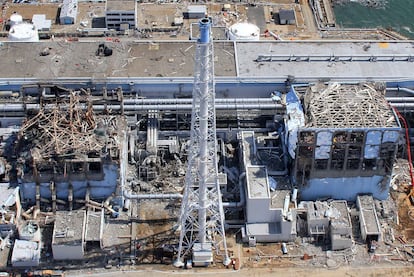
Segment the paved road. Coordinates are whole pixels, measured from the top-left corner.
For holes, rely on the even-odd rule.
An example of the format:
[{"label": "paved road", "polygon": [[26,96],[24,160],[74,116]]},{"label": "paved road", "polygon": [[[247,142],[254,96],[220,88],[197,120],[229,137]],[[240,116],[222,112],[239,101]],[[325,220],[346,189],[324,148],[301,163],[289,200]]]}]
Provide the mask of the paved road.
[{"label": "paved road", "polygon": [[64,276],[81,276],[90,277],[94,276],[111,277],[116,277],[120,276],[129,277],[142,277],[173,276],[195,276],[199,277],[218,276],[222,276],[253,277],[268,277],[273,276],[296,277],[300,276],[313,277],[329,277],[333,276],[338,277],[363,276],[396,276],[403,277],[414,276],[414,267],[410,266],[404,267],[373,265],[372,266],[360,267],[355,268],[345,267],[334,268],[332,269],[307,267],[263,268],[246,268],[238,271],[230,270],[220,270],[201,268],[191,270],[173,269],[170,271],[144,270],[131,271],[105,272],[89,272],[81,274],[67,274]]}]

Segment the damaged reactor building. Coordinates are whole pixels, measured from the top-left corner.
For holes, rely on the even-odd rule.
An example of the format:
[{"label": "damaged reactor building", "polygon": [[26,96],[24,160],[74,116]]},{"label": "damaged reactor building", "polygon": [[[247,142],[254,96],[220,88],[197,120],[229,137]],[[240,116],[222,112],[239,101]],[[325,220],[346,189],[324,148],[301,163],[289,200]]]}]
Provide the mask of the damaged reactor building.
[{"label": "damaged reactor building", "polygon": [[[382,223],[391,219],[389,202],[395,163],[406,151],[403,115],[409,118],[413,110],[412,99],[414,83],[407,74],[412,63],[410,42],[390,42],[387,49],[375,42],[322,42],[246,42],[212,41],[209,36],[211,20],[201,19],[199,41],[167,42],[126,41],[101,43],[92,42],[40,42],[35,44],[3,43],[0,48],[5,65],[17,62],[14,72],[0,72],[0,114],[1,158],[0,162],[1,242],[0,260],[2,269],[54,268],[67,270],[92,267],[110,269],[115,266],[162,263],[188,268],[215,264],[234,265],[238,258],[235,243],[252,248],[269,243],[282,243],[283,255],[290,251],[289,245],[295,245],[299,256],[309,257],[305,245],[323,243],[323,250],[340,251],[362,245],[372,247],[390,236]],[[111,55],[97,55],[96,49],[111,48]],[[334,49],[338,57],[326,56],[327,49]],[[38,56],[46,46],[51,54]],[[21,63],[34,63],[22,68]],[[176,73],[161,72],[169,69]]]}]

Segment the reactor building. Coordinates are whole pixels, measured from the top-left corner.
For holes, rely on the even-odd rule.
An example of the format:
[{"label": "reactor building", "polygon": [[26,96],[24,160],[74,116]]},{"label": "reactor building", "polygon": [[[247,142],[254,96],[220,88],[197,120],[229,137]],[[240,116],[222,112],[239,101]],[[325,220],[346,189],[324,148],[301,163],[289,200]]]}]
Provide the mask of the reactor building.
[{"label": "reactor building", "polygon": [[302,87],[293,86],[287,97],[287,115],[288,149],[290,157],[294,159],[292,176],[294,183],[301,191],[301,200],[313,200],[325,198],[340,199],[355,201],[358,194],[370,194],[379,199],[386,199],[388,195],[393,165],[395,160],[401,127],[394,111],[385,98],[385,87],[380,84],[346,84],[333,83],[329,84],[319,84]]}]

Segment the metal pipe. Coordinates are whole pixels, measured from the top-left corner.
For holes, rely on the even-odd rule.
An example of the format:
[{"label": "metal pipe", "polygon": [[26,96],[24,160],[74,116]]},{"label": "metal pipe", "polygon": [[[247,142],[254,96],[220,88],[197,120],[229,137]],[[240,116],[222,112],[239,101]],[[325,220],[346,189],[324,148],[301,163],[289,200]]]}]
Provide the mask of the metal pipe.
[{"label": "metal pipe", "polygon": [[[186,110],[190,111],[192,108],[192,104],[153,104],[149,105],[124,105],[124,111],[131,111],[154,110]],[[258,109],[262,110],[271,109],[282,109],[284,108],[281,104],[271,103],[240,104],[236,103],[228,103],[226,104],[219,104],[215,105],[216,110],[225,110],[248,109]],[[27,110],[40,110],[40,104],[0,104],[0,112],[24,112]],[[113,110],[121,110],[122,105],[93,105],[93,109],[96,111]],[[79,105],[79,107],[83,109],[87,109],[87,105]],[[44,108],[50,108],[54,107],[54,105],[45,105]]]},{"label": "metal pipe", "polygon": [[396,108],[414,108],[414,103],[391,103],[392,106]]},{"label": "metal pipe", "polygon": [[288,193],[285,197],[283,209],[283,212],[282,213],[284,217],[287,217],[288,209],[289,211],[290,196]]},{"label": "metal pipe", "polygon": [[72,183],[69,183],[68,194],[69,212],[70,211],[74,210],[73,209],[73,187]]},{"label": "metal pipe", "polygon": [[[141,98],[139,99],[124,99],[123,101],[124,105],[138,105],[159,104],[192,104],[193,98],[169,98],[163,99]],[[239,104],[258,103],[274,103],[270,97],[268,98],[215,98],[215,104],[222,104],[231,103],[229,104],[235,103]]]},{"label": "metal pipe", "polygon": [[223,208],[237,208],[242,207],[244,206],[246,201],[244,184],[243,183],[244,177],[245,179],[246,173],[244,172],[240,174],[239,179],[239,185],[240,197],[240,201],[238,202],[222,202]]},{"label": "metal pipe", "polygon": [[40,209],[40,197],[41,199],[40,192],[40,183],[38,182],[36,182],[36,196],[35,194],[36,202],[36,207],[39,211]]},{"label": "metal pipe", "polygon": [[392,103],[397,102],[414,102],[414,97],[386,97],[386,99],[387,101]]},{"label": "metal pipe", "polygon": [[402,88],[400,87],[396,87],[398,88],[388,88],[385,90],[390,91],[395,91],[399,92],[400,91],[408,93],[414,95],[414,90],[407,88],[402,87]]},{"label": "metal pipe", "polygon": [[50,193],[51,191],[52,207],[52,212],[55,213],[56,211],[56,194],[55,185],[54,181],[52,181],[49,183]]},{"label": "metal pipe", "polygon": [[155,199],[180,199],[183,197],[182,195],[178,193],[174,194],[173,193],[165,194],[133,194],[129,191],[125,189],[123,195],[126,199],[135,200]]},{"label": "metal pipe", "polygon": [[135,149],[135,134],[131,132],[129,135],[129,149],[130,159],[132,163],[132,164],[136,164],[135,157],[134,159]]},{"label": "metal pipe", "polygon": [[[192,104],[158,104],[160,105],[154,104],[156,105],[128,105],[124,106],[124,111],[130,111],[151,110],[186,110],[190,111],[192,108]],[[219,104],[215,106],[216,110],[225,110],[248,109],[283,109],[284,107],[280,104],[271,103],[273,104],[264,103],[248,104],[233,104],[227,103],[229,104]],[[121,109],[121,105],[94,105],[93,107],[95,111],[102,111],[106,109],[119,110]],[[26,107],[29,109],[32,109],[30,104]],[[39,109],[37,104],[34,104],[36,109]],[[1,112],[1,105],[0,110]]]},{"label": "metal pipe", "polygon": [[227,224],[226,222],[225,227],[225,229],[239,229],[245,227],[245,224]]},{"label": "metal pipe", "polygon": [[130,208],[130,203],[131,205],[130,201],[132,200],[128,199],[125,199],[124,203],[123,208],[124,211],[128,211]]},{"label": "metal pipe", "polygon": [[245,223],[245,220],[241,219],[228,219],[230,220],[225,220],[225,223],[229,225],[240,225]]}]

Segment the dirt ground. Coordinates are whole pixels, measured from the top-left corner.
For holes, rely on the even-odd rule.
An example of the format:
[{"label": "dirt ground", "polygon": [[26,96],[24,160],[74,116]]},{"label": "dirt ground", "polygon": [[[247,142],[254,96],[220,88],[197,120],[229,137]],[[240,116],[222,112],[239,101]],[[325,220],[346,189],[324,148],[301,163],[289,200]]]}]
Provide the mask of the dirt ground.
[{"label": "dirt ground", "polygon": [[14,12],[18,13],[22,16],[24,20],[31,20],[34,14],[44,14],[46,15],[46,19],[50,19],[52,20],[52,24],[56,22],[55,21],[58,15],[58,11],[59,5],[57,4],[17,4],[9,3],[4,17],[7,21]]},{"label": "dirt ground", "polygon": [[400,193],[398,196],[399,222],[400,230],[399,230],[403,236],[403,240],[410,241],[414,240],[414,219],[412,215],[414,215],[414,207],[410,202],[406,194]]}]

